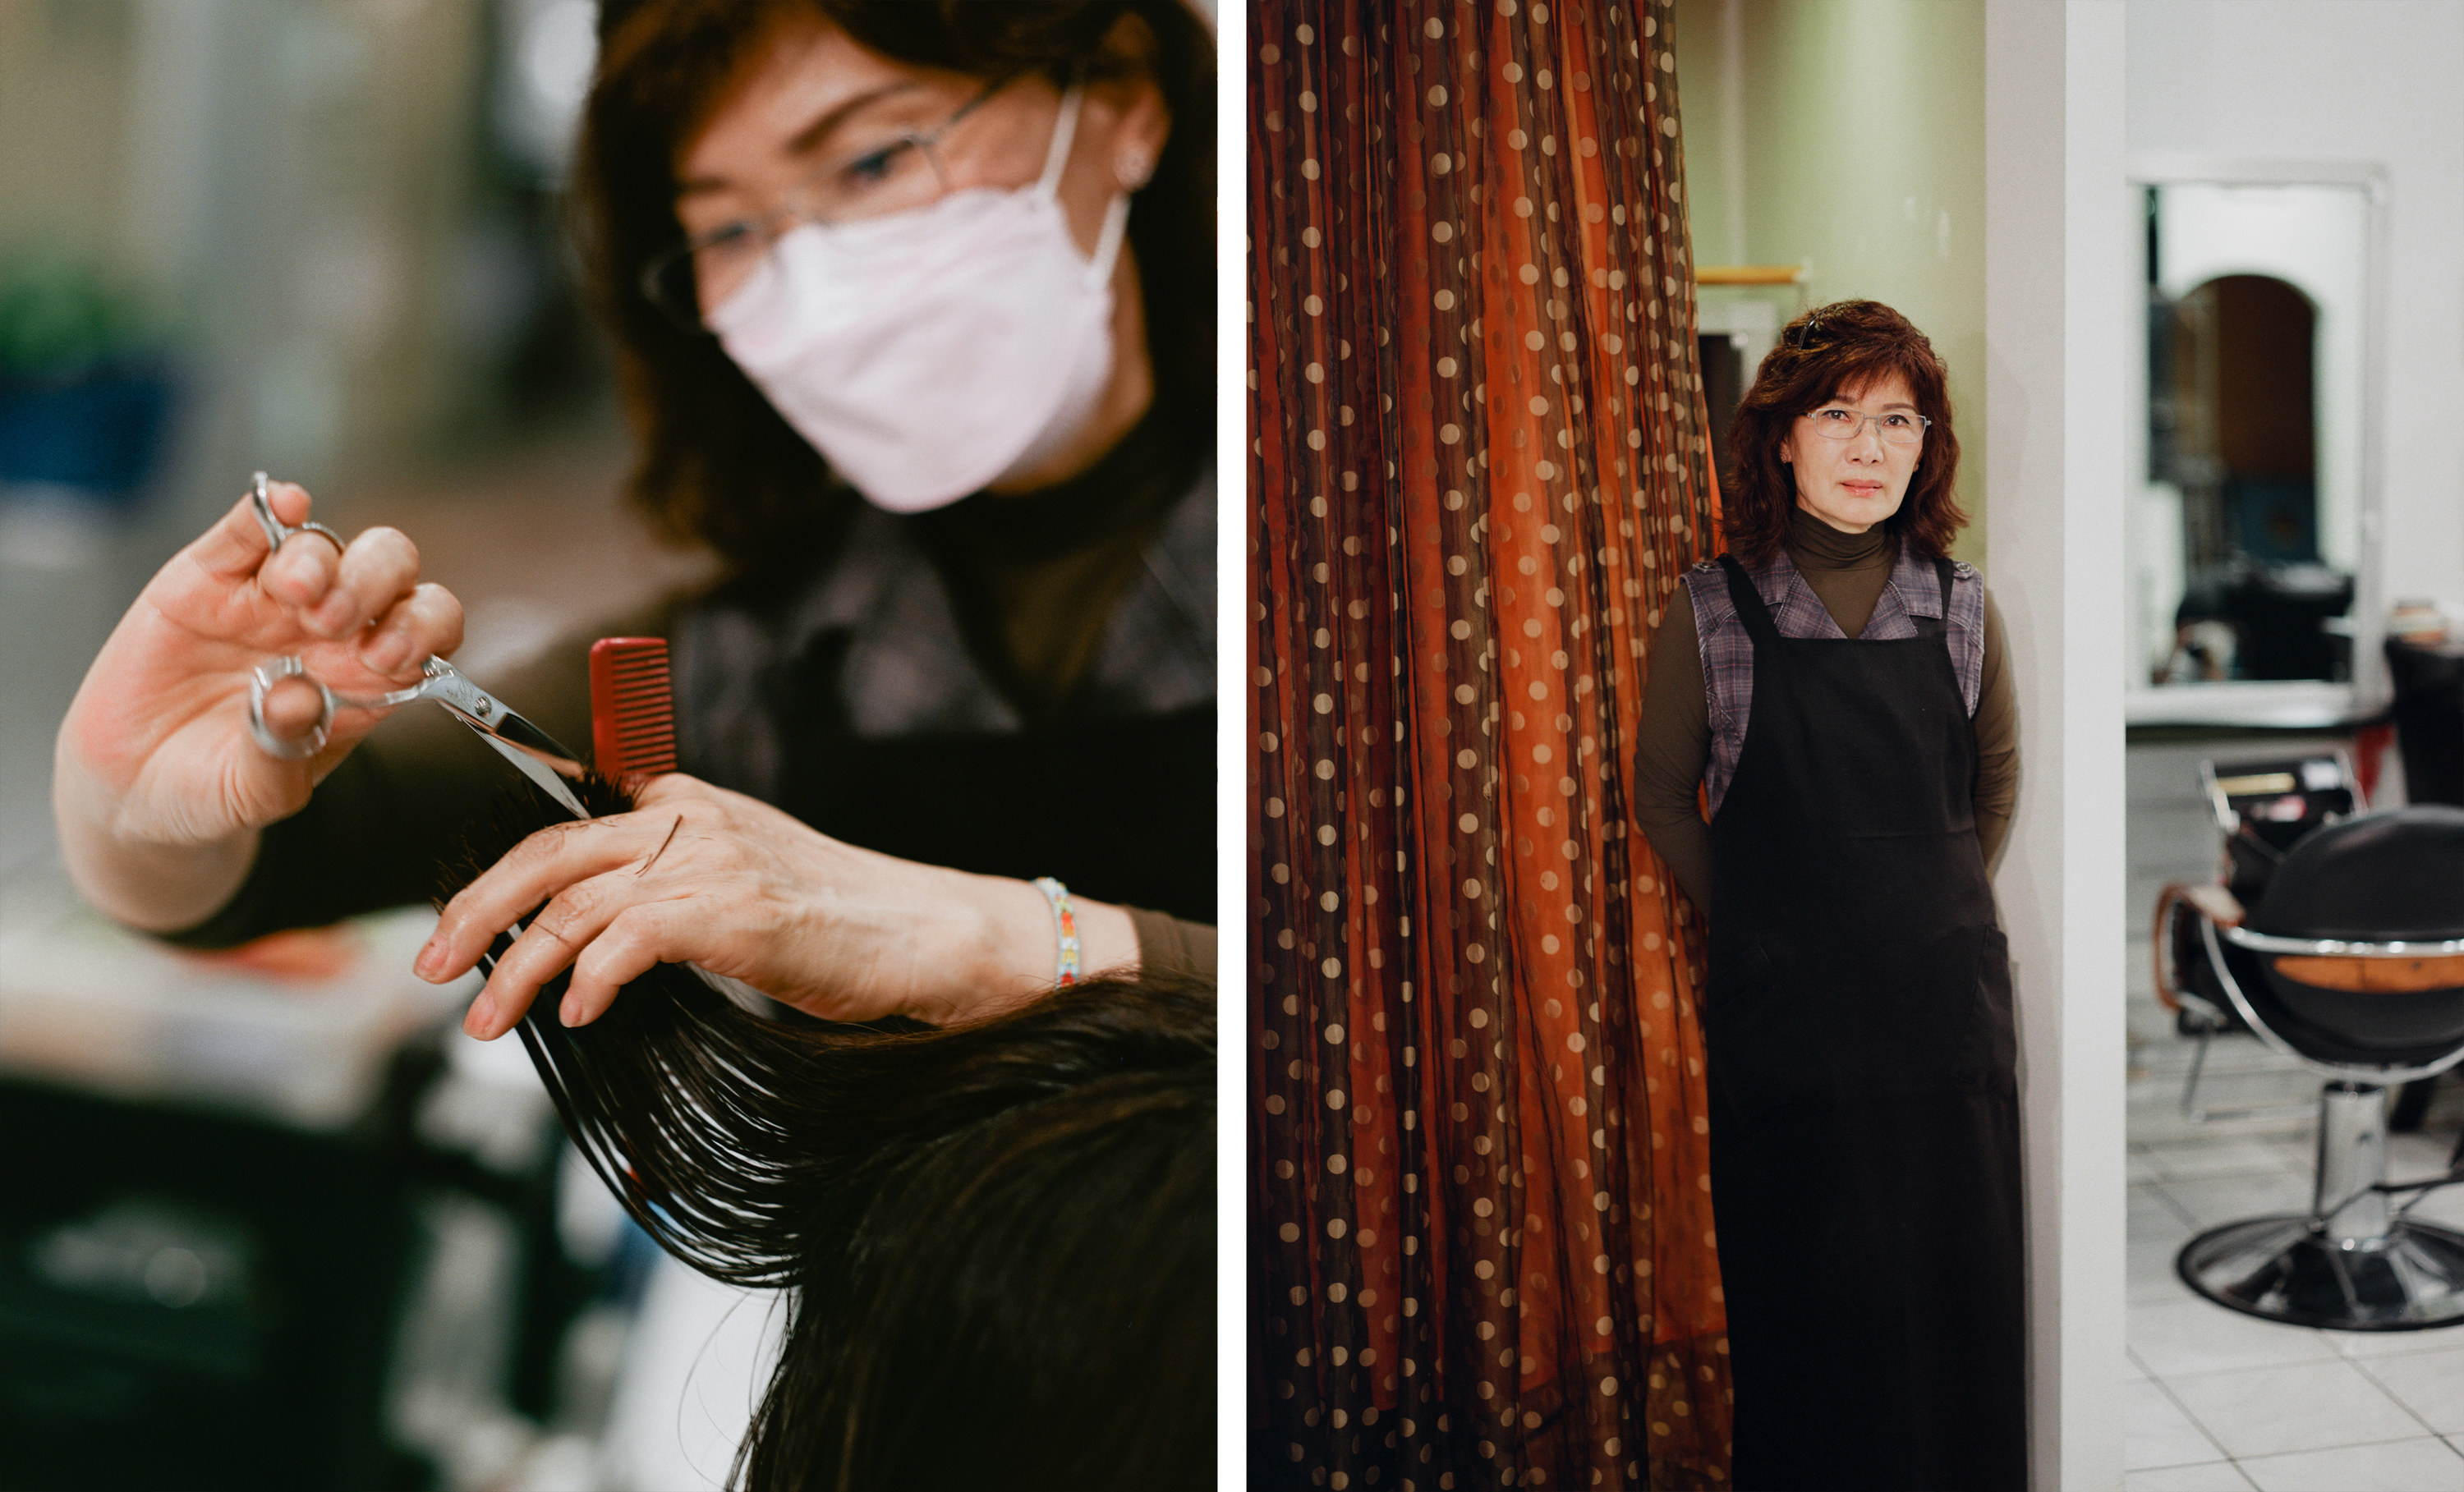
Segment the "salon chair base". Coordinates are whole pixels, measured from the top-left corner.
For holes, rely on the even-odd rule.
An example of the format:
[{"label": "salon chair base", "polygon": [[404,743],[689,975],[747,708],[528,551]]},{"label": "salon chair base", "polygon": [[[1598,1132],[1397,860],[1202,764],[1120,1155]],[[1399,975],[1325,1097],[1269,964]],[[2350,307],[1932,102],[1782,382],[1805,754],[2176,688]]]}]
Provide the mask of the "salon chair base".
[{"label": "salon chair base", "polygon": [[2294,1325],[2345,1330],[2414,1330],[2464,1324],[2464,1234],[2407,1218],[2391,1219],[2383,1235],[2370,1239],[2339,1240],[2306,1215],[2254,1218],[2211,1229],[2187,1243],[2176,1260],[2179,1276],[2194,1292],[2239,1312]]}]

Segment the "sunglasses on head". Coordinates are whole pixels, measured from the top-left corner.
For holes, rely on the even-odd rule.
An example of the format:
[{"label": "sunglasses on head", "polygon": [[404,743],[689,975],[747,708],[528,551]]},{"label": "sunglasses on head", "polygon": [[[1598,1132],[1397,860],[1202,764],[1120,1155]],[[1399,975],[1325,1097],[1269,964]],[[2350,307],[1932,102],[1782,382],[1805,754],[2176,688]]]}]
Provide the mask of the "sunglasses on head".
[{"label": "sunglasses on head", "polygon": [[1821,330],[1820,313],[1810,316],[1803,324],[1789,329],[1784,339],[1787,345],[1800,351],[1809,349]]}]

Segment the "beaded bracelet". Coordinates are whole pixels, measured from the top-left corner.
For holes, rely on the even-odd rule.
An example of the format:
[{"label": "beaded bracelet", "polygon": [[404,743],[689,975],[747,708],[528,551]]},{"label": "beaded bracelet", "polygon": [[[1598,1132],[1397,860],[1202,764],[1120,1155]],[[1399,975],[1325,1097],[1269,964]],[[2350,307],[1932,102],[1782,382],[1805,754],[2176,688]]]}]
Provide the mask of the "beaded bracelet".
[{"label": "beaded bracelet", "polygon": [[1071,986],[1078,982],[1080,972],[1080,944],[1071,899],[1066,887],[1054,877],[1038,877],[1032,884],[1046,897],[1054,918],[1058,950],[1056,987]]}]

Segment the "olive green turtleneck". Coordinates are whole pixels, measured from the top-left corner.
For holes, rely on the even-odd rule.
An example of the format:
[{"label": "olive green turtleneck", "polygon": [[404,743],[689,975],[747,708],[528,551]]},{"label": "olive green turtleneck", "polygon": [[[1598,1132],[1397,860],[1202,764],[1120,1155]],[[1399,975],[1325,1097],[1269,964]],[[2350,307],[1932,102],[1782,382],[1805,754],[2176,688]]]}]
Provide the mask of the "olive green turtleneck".
[{"label": "olive green turtleneck", "polygon": [[[1652,644],[1634,775],[1636,820],[1678,883],[1700,907],[1709,910],[1712,865],[1710,834],[1698,806],[1698,788],[1709,758],[1712,736],[1693,609],[1681,589],[1665,607]],[[1862,534],[1843,534],[1800,508],[1782,546],[1844,635],[1862,634],[1896,561],[1898,541],[1878,526]],[[1979,702],[1972,722],[1979,756],[1973,801],[1979,840],[1990,866],[2001,848],[2017,791],[2016,713],[2006,663],[2004,629],[1989,591],[1985,603],[1984,656]]]}]

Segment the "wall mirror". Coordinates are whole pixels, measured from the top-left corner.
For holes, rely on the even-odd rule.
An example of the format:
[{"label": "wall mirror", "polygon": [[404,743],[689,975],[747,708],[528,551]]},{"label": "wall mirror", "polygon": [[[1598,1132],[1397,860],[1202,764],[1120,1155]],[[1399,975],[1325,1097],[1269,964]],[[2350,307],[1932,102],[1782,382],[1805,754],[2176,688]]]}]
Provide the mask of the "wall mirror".
[{"label": "wall mirror", "polygon": [[2385,694],[2379,648],[2384,624],[2373,561],[2376,512],[2372,369],[2383,184],[2369,172],[2142,162],[2133,188],[2142,204],[2144,356],[2135,368],[2128,515],[2127,717],[2131,724],[2328,726],[2349,721]]}]

